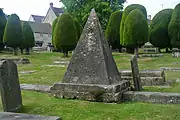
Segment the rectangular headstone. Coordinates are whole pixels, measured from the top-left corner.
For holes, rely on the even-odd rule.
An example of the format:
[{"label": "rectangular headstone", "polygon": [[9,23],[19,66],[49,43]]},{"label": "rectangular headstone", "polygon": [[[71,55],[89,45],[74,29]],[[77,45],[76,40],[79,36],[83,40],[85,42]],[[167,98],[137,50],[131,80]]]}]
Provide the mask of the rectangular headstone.
[{"label": "rectangular headstone", "polygon": [[2,101],[3,109],[5,112],[19,112],[22,107],[22,100],[20,87],[18,74],[17,67],[17,66],[13,61],[9,60],[5,60],[5,61],[0,62],[0,85],[1,97]]},{"label": "rectangular headstone", "polygon": [[133,78],[134,86],[135,91],[141,91],[142,89],[142,87],[140,77],[138,65],[137,58],[136,54],[135,56],[132,57],[131,62],[132,74]]},{"label": "rectangular headstone", "polygon": [[52,116],[53,117],[45,116],[36,115],[28,114],[20,114],[14,113],[0,112],[0,120],[62,120],[58,117]]}]

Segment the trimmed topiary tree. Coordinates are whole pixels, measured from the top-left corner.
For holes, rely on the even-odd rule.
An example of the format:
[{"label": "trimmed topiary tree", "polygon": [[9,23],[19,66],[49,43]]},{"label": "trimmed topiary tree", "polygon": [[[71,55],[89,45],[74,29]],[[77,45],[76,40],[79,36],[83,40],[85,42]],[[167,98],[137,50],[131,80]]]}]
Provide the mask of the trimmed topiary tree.
[{"label": "trimmed topiary tree", "polygon": [[156,14],[151,23],[149,31],[149,40],[152,45],[159,48],[160,49],[167,48],[171,48],[171,42],[170,38],[168,34],[168,26],[170,22],[173,10],[174,9],[165,9]]},{"label": "trimmed topiary tree", "polygon": [[2,9],[0,9],[0,52],[4,47],[3,38],[5,26],[6,26],[6,17]]},{"label": "trimmed topiary tree", "polygon": [[52,26],[52,44],[54,47],[54,39],[53,41],[54,37],[53,39],[54,35],[54,31],[56,26],[57,20],[58,22],[58,17],[53,21]]},{"label": "trimmed topiary tree", "polygon": [[124,11],[123,14],[121,22],[120,31],[120,43],[123,44],[124,42],[124,37],[122,36],[124,36],[123,32],[124,34],[124,28],[125,30],[124,26],[125,28],[125,23],[126,19],[130,12],[136,9],[137,9],[142,12],[142,13],[145,17],[147,21],[147,12],[145,7],[139,4],[133,4],[128,6],[127,6]]},{"label": "trimmed topiary tree", "polygon": [[109,21],[105,32],[105,36],[108,41],[108,43],[113,47],[111,48],[116,49],[118,48],[120,50],[121,48],[119,38],[120,40],[120,31],[119,27],[121,22],[122,17],[122,13],[124,12],[120,11],[117,11],[113,13],[112,13],[109,19]]},{"label": "trimmed topiary tree", "polygon": [[73,18],[72,18],[70,14],[66,13],[65,13],[60,16],[62,17],[59,17],[58,21],[55,28],[54,35],[54,44],[56,49],[61,50],[63,51],[64,55],[64,57],[68,57],[68,51],[74,49],[77,43],[77,33]]},{"label": "trimmed topiary tree", "polygon": [[80,38],[83,28],[81,24],[79,23],[77,19],[74,19],[75,27],[76,25],[77,37],[77,43]]},{"label": "trimmed topiary tree", "polygon": [[127,17],[126,21],[125,22],[123,37],[124,41],[123,39],[122,45],[127,47],[134,48],[135,48],[135,53],[138,54],[138,47],[140,47],[145,44],[148,40],[148,25],[146,17],[144,16],[142,12],[137,9],[136,9],[132,11],[131,11]]},{"label": "trimmed topiary tree", "polygon": [[22,36],[22,32],[21,23],[19,17],[15,14],[13,14],[9,16],[5,29],[3,40],[5,45],[9,47],[12,47],[14,50],[14,55],[17,55],[17,49],[20,45],[21,42],[23,38]]},{"label": "trimmed topiary tree", "polygon": [[24,22],[22,27],[23,39],[21,43],[22,46],[24,46],[22,47],[26,49],[26,54],[29,55],[30,54],[29,49],[35,46],[35,42],[34,35],[33,31],[29,23],[28,22]]},{"label": "trimmed topiary tree", "polygon": [[168,28],[170,39],[171,37],[171,44],[173,48],[180,48],[180,4],[176,5],[176,6],[172,14],[171,20]]}]

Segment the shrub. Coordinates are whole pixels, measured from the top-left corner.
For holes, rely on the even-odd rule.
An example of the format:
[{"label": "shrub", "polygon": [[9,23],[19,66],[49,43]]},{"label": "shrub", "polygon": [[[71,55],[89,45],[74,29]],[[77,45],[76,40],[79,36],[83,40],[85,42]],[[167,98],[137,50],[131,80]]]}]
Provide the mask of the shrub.
[{"label": "shrub", "polygon": [[165,48],[171,48],[171,44],[169,35],[168,34],[168,26],[170,22],[173,10],[174,9],[165,9],[156,14],[151,23],[149,32],[150,32],[149,40],[153,46],[154,45],[155,47],[159,47],[160,49]]},{"label": "shrub", "polygon": [[123,38],[124,40],[122,44],[123,45],[127,47],[130,47],[137,48],[143,45],[144,45],[144,43],[148,41],[148,25],[147,20],[143,14],[142,12],[137,9],[136,9],[131,12],[130,13],[127,17],[126,21],[125,22]]},{"label": "shrub", "polygon": [[32,29],[28,22],[24,22],[22,28],[23,35],[23,39],[21,43],[22,46],[24,46],[22,47],[26,49],[26,54],[29,54],[29,48],[30,48],[34,47],[35,43],[34,34]]},{"label": "shrub", "polygon": [[77,33],[77,43],[80,38],[83,28],[81,24],[79,23],[77,19],[74,19],[74,21]]},{"label": "shrub", "polygon": [[120,11],[117,11],[113,13],[112,13],[109,19],[109,21],[105,32],[105,36],[108,41],[108,42],[112,47],[113,49],[120,48],[120,40],[119,42],[120,36],[120,31],[119,27],[121,22],[122,17],[122,13],[124,12]]},{"label": "shrub", "polygon": [[57,20],[58,22],[58,17],[53,21],[52,28],[52,44],[54,47],[54,39],[53,41],[54,37],[53,39],[54,35],[54,31],[56,26]]},{"label": "shrub", "polygon": [[68,51],[74,49],[76,45],[77,41],[77,35],[76,28],[74,22],[72,18],[68,13],[63,13],[65,14],[62,14],[60,18],[59,18],[55,28],[54,35],[54,40],[55,48],[59,50],[62,50],[64,54],[65,57],[69,56],[68,55]]},{"label": "shrub", "polygon": [[5,29],[3,40],[5,45],[9,46],[7,47],[12,47],[14,50],[14,54],[17,55],[17,49],[20,45],[21,42],[23,38],[22,37],[22,32],[21,23],[19,17],[15,14],[13,14],[9,16]]},{"label": "shrub", "polygon": [[180,48],[180,4],[176,5],[176,6],[172,14],[171,20],[168,28],[170,39],[171,37],[171,43],[172,47],[176,48]]},{"label": "shrub", "polygon": [[6,17],[2,9],[0,9],[0,49],[1,51],[4,47],[3,39],[4,31],[6,23]]},{"label": "shrub", "polygon": [[147,19],[147,12],[145,7],[141,5],[137,4],[134,4],[127,6],[124,11],[122,17],[120,29],[120,43],[123,44],[124,40],[123,34],[124,36],[123,32],[124,34],[124,31],[125,27],[124,29],[126,19],[130,12],[134,10],[135,9],[137,9],[142,12],[146,19]]}]

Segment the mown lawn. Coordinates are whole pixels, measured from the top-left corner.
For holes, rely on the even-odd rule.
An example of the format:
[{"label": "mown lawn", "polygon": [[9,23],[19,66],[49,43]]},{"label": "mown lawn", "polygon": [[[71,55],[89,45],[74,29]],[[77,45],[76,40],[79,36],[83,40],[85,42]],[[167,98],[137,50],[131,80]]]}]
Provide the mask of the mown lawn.
[{"label": "mown lawn", "polygon": [[113,104],[99,103],[76,100],[57,99],[53,97],[51,97],[47,94],[38,93],[34,92],[24,91],[22,92],[23,98],[24,109],[23,107],[22,113],[37,114],[51,116],[58,116],[63,118],[63,120],[179,120],[180,118],[180,105],[164,105],[158,104],[136,103],[131,103]]},{"label": "mown lawn", "polygon": [[[52,85],[56,82],[61,81],[66,70],[67,66],[66,64],[62,64],[57,66],[46,66],[49,65],[55,65],[54,62],[57,61],[61,61],[61,62],[70,60],[70,56],[69,58],[64,58],[62,57],[62,53],[54,53],[47,52],[43,53],[32,53],[32,54],[28,56],[26,55],[22,55],[14,56],[10,54],[0,53],[0,58],[12,58],[16,57],[21,58],[26,58],[30,59],[31,63],[31,64],[22,65],[18,65],[18,68],[19,72],[26,71],[35,71],[34,73],[30,74],[19,74],[20,80],[21,83],[34,84],[39,84]],[[179,67],[180,69],[180,58],[173,58],[170,53],[164,53],[164,57],[149,58],[151,57],[145,58],[139,58],[138,61],[139,66],[140,70],[148,70],[146,69],[152,70],[156,69],[157,70],[161,68],[162,67]],[[130,68],[130,60],[132,56],[132,54],[120,53],[113,53],[113,56],[115,60],[119,70],[131,69]],[[150,91],[156,91],[175,92],[180,92],[180,85],[176,84],[173,88],[168,89],[150,88],[145,88],[145,90]],[[167,80],[174,80],[178,78],[180,78],[180,76],[179,72],[166,72],[166,76]]]},{"label": "mown lawn", "polygon": [[[98,103],[83,101],[75,100],[57,99],[46,94],[39,93],[27,91],[22,91],[24,109],[20,112],[24,113],[37,114],[53,116],[59,116],[63,118],[63,120],[180,120],[180,105],[164,105],[158,104],[136,103],[109,104],[103,103]],[[61,80],[66,70],[67,65],[60,67],[54,67],[49,67],[45,65],[53,65],[55,61],[67,61],[71,58],[62,58],[62,53],[33,53],[29,56],[23,55],[16,56],[22,58],[29,58],[32,64],[26,65],[18,65],[19,72],[26,71],[36,71],[35,73],[29,74],[19,74],[20,80],[21,83],[34,84],[43,84],[50,85]],[[160,67],[180,67],[180,59],[172,58],[170,54],[164,54],[164,57],[154,58],[139,58],[139,67],[141,70],[150,69],[160,69]],[[118,67],[121,70],[130,69],[130,59],[132,55],[123,53],[113,53],[113,57],[114,57]],[[180,85],[177,84],[171,88],[166,89],[154,88],[146,88],[143,90],[148,91],[173,92],[180,92]],[[180,78],[179,72],[166,72],[168,80]],[[16,57],[9,54],[0,53],[0,58]],[[0,107],[2,109],[1,104]]]}]

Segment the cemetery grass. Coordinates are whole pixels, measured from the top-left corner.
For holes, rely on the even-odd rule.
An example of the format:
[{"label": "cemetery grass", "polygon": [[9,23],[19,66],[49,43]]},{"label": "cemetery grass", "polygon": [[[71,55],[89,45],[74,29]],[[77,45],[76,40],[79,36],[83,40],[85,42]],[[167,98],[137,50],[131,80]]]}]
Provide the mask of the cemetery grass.
[{"label": "cemetery grass", "polygon": [[[52,53],[48,52],[36,53],[35,52],[30,55],[23,55],[13,56],[12,54],[8,53],[0,53],[0,58],[28,58],[32,64],[18,65],[19,76],[21,84],[23,83],[28,84],[34,84],[51,85],[62,80],[62,79],[67,67],[67,64],[56,64],[53,62],[57,61],[66,62],[70,60],[71,55],[70,53],[70,57],[66,58],[62,58],[62,53]],[[180,68],[180,58],[173,58],[170,53],[164,53],[164,57],[154,58],[150,57],[146,58],[140,58],[138,59],[139,69],[142,70],[148,70],[146,69],[153,70],[158,70],[162,67],[175,67]],[[130,60],[132,56],[132,54],[120,53],[115,53],[114,51],[113,55],[119,70],[124,70],[131,69],[130,64]],[[151,87],[145,88],[146,91],[150,91],[171,92],[179,92],[180,94],[180,84],[176,84],[171,87],[173,88],[161,88]],[[180,76],[179,72],[166,72],[166,76],[167,80],[175,80],[180,77]],[[25,71],[34,71],[34,73],[28,74],[20,74],[20,72],[24,72]]]},{"label": "cemetery grass", "polygon": [[63,120],[179,120],[180,118],[180,105],[170,105],[154,104],[140,103],[132,102],[134,103],[128,102],[129,103],[116,104],[98,103],[85,101],[75,100],[57,99],[47,94],[26,91],[22,91],[23,101],[24,107],[21,111],[21,113],[36,114],[38,114],[48,116],[57,116],[62,117]]}]

